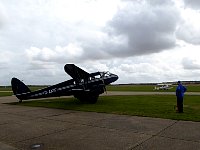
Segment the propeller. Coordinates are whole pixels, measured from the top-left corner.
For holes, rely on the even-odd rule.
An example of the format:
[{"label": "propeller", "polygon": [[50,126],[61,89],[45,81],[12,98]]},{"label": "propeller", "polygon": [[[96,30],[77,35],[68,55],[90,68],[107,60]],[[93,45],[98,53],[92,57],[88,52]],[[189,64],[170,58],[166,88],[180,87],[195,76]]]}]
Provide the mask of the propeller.
[{"label": "propeller", "polygon": [[101,79],[103,83],[103,88],[107,95],[107,92],[104,80],[105,74],[108,72],[102,72],[101,75]]}]

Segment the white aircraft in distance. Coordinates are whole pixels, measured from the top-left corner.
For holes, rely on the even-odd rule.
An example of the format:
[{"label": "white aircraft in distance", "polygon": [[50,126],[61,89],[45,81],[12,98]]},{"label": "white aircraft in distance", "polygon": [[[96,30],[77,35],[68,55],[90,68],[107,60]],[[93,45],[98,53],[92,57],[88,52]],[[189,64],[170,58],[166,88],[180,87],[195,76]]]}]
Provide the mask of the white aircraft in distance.
[{"label": "white aircraft in distance", "polygon": [[157,84],[154,88],[154,90],[168,90],[173,88],[172,85],[173,84],[169,84],[159,83],[161,84]]}]

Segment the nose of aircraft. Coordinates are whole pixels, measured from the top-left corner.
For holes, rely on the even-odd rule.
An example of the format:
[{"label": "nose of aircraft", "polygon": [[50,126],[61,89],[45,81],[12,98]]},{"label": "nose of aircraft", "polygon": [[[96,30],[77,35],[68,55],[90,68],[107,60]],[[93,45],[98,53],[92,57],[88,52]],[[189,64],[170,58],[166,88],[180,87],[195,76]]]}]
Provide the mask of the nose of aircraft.
[{"label": "nose of aircraft", "polygon": [[115,74],[110,74],[110,78],[108,78],[108,84],[109,84],[116,81],[118,78],[119,77]]},{"label": "nose of aircraft", "polygon": [[117,79],[118,81],[118,76],[114,74],[112,74],[113,76],[112,75],[113,81],[114,83]]}]

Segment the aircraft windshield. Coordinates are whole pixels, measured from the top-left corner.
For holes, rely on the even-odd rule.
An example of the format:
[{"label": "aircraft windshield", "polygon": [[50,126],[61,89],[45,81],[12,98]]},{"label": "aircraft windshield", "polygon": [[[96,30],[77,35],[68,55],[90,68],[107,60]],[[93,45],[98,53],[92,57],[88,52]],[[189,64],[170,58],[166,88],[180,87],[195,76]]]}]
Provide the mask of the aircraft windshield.
[{"label": "aircraft windshield", "polygon": [[110,76],[112,74],[108,71],[106,72],[104,72],[104,76]]}]

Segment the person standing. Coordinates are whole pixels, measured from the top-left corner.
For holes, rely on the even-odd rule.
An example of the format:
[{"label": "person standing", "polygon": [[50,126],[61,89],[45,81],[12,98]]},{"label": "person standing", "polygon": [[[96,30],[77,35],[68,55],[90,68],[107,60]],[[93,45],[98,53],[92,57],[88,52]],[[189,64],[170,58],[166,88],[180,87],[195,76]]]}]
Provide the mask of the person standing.
[{"label": "person standing", "polygon": [[185,86],[182,85],[181,81],[178,81],[178,85],[176,89],[177,104],[178,111],[179,113],[183,113],[183,102],[184,94],[186,91],[187,90]]}]

